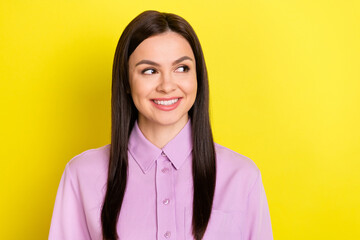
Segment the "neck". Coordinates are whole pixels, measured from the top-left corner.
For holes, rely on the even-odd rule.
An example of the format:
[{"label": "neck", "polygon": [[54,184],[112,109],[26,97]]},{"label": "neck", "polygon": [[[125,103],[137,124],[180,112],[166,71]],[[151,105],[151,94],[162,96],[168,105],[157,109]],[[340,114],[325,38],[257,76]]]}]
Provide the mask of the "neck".
[{"label": "neck", "polygon": [[140,118],[138,120],[138,124],[139,128],[145,137],[153,144],[159,148],[162,148],[179,133],[186,124],[188,121],[188,117],[184,118],[175,124],[167,125],[163,125],[154,123],[150,123]]}]

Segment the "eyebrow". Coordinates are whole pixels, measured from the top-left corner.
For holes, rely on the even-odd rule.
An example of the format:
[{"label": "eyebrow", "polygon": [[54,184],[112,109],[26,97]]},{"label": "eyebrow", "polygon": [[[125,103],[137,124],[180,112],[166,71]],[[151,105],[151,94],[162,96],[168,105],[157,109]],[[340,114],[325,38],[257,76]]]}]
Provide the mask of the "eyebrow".
[{"label": "eyebrow", "polygon": [[[137,66],[141,64],[146,64],[153,65],[158,67],[161,65],[153,61],[144,59],[144,60],[139,61],[135,66]],[[185,60],[189,60],[193,61],[193,59],[187,56],[184,56],[178,59],[173,62],[173,65],[175,65]]]}]

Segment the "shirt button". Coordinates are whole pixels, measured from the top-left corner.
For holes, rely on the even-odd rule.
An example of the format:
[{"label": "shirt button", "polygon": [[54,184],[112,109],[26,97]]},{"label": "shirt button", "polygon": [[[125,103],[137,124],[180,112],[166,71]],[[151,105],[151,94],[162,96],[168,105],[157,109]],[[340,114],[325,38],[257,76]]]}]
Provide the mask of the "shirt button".
[{"label": "shirt button", "polygon": [[161,154],[162,156],[166,156],[166,155],[163,151]]},{"label": "shirt button", "polygon": [[167,173],[169,170],[170,169],[165,167],[161,170],[163,173]]},{"label": "shirt button", "polygon": [[171,233],[172,232],[168,231],[164,234],[165,238],[170,238],[171,237]]},{"label": "shirt button", "polygon": [[170,199],[167,198],[163,200],[163,203],[164,205],[168,205],[170,203]]}]

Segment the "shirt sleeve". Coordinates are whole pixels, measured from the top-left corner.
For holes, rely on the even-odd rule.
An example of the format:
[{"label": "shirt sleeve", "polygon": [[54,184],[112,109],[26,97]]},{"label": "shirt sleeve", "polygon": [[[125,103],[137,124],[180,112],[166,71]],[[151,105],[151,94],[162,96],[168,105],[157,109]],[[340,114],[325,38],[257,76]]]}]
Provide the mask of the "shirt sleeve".
[{"label": "shirt sleeve", "polygon": [[249,193],[248,198],[248,205],[246,223],[248,226],[244,229],[246,229],[245,236],[244,240],[273,240],[273,237],[271,223],[269,209],[262,180],[260,171],[258,169],[258,175],[256,180]]},{"label": "shirt sleeve", "polygon": [[52,218],[51,223],[49,236],[49,240],[84,240],[91,239],[87,226],[86,221],[83,205],[80,196],[80,191],[76,179],[72,176],[69,164],[66,167],[61,179],[57,194]]}]

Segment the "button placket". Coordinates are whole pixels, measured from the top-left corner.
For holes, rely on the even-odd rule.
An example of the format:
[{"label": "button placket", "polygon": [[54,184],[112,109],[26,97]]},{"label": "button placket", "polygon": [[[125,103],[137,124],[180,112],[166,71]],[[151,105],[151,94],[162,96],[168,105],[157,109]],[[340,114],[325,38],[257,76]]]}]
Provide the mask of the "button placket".
[{"label": "button placket", "polygon": [[156,178],[157,204],[157,225],[158,239],[176,239],[176,232],[175,209],[175,205],[173,201],[174,192],[173,191],[173,185],[171,163],[163,151],[157,161]]}]

